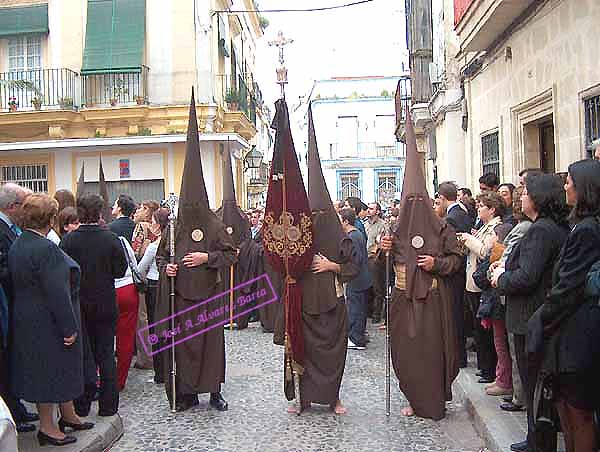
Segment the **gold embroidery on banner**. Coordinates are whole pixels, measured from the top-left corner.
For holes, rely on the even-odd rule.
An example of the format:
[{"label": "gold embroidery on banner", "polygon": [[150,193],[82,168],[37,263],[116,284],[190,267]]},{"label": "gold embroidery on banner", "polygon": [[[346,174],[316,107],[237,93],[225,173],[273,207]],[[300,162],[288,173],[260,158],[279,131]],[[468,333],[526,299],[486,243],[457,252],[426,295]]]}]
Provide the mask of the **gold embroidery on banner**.
[{"label": "gold embroidery on banner", "polygon": [[301,256],[311,247],[313,239],[311,230],[311,219],[304,214],[300,214],[300,219],[299,224],[295,224],[293,215],[287,211],[283,211],[276,223],[273,212],[266,214],[264,219],[265,227],[264,240],[267,250],[280,256]]}]

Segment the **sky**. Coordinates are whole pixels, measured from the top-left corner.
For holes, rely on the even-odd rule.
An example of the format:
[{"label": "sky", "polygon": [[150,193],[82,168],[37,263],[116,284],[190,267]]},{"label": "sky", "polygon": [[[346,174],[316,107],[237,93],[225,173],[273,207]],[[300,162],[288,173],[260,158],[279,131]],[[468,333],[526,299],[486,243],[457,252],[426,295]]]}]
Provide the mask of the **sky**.
[{"label": "sky", "polygon": [[[256,70],[263,97],[274,112],[273,104],[279,97],[280,89],[276,82],[275,70],[278,65],[278,48],[268,46],[268,42],[276,38],[279,31],[283,31],[284,36],[295,41],[284,48],[289,83],[286,88],[286,98],[290,109],[297,107],[300,101],[299,96],[308,96],[314,81],[335,77],[387,75],[400,75],[408,65],[408,54],[406,47],[404,0],[374,0],[369,3],[329,11],[266,13],[262,14],[271,22],[265,31],[265,36],[257,42]],[[260,9],[275,9],[323,7],[350,3],[354,0],[259,0]]]}]

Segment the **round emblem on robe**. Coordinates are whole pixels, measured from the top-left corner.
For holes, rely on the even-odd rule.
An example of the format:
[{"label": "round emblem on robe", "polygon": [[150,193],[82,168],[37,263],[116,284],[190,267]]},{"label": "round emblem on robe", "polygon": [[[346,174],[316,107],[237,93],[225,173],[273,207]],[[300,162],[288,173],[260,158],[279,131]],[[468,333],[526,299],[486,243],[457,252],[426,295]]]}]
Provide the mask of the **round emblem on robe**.
[{"label": "round emblem on robe", "polygon": [[411,246],[412,244],[413,248],[418,249],[422,248],[424,245],[424,239],[420,235],[416,235],[412,238],[411,242]]},{"label": "round emblem on robe", "polygon": [[200,242],[203,238],[204,235],[203,234],[202,230],[198,229],[196,229],[192,231],[191,236],[192,240],[196,242]]},{"label": "round emblem on robe", "polygon": [[233,234],[233,228],[231,226],[227,226],[229,227],[226,227],[226,231],[229,235]]}]

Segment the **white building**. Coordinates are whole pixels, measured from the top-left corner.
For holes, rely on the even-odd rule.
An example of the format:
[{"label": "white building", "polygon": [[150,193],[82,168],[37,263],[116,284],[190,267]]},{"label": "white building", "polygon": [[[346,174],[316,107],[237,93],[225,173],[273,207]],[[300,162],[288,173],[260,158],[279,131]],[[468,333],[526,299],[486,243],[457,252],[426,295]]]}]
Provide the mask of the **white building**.
[{"label": "white building", "polygon": [[[397,85],[402,76],[344,77],[315,81],[311,95],[313,116],[317,141],[324,174],[332,200],[343,200],[349,196],[357,196],[366,203],[377,201],[385,207],[397,196],[401,189],[405,156],[404,143],[396,142],[395,131],[396,122],[394,96]],[[299,152],[302,166],[305,167],[305,158],[307,147],[307,131],[305,124],[295,135],[296,148]]]}]

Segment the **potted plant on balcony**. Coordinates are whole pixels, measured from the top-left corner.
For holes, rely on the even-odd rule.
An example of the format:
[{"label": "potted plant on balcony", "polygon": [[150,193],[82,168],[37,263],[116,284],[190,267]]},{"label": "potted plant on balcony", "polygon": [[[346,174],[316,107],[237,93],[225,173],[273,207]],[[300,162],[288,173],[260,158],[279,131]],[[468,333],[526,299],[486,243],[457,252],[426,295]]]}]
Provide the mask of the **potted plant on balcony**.
[{"label": "potted plant on balcony", "polygon": [[117,105],[120,99],[123,95],[128,94],[128,90],[124,83],[122,79],[116,79],[114,85],[109,89],[111,92],[111,96],[109,100],[111,106],[114,107]]},{"label": "potted plant on balcony", "polygon": [[31,101],[31,103],[35,110],[39,111],[40,110],[43,103],[43,96],[41,96],[37,95],[39,96],[34,96]]},{"label": "potted plant on balcony", "polygon": [[145,97],[143,96],[139,96],[139,95],[134,98],[138,106],[139,105],[143,105],[147,103],[147,101]]},{"label": "potted plant on balcony", "polygon": [[61,109],[72,109],[73,105],[73,99],[70,97],[63,97],[59,99],[59,105]]},{"label": "potted plant on balcony", "polygon": [[10,97],[8,104],[10,113],[11,112],[16,112],[18,108],[18,105],[16,97]]},{"label": "potted plant on balcony", "polygon": [[225,102],[227,103],[229,110],[234,111],[239,111],[240,97],[240,93],[236,90],[231,88],[227,92],[225,96]]}]

